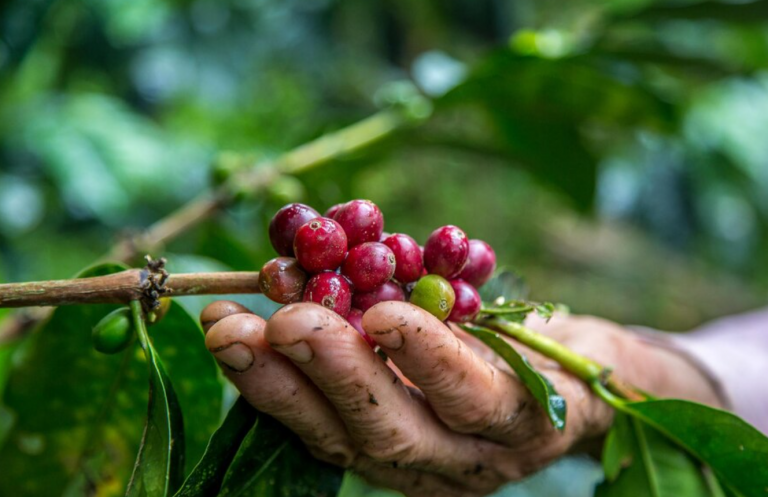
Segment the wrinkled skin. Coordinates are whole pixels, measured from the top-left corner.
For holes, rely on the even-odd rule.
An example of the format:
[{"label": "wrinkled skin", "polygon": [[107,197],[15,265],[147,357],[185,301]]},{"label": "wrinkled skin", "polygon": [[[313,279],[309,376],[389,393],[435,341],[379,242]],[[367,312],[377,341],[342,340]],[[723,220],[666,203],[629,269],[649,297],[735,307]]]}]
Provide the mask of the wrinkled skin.
[{"label": "wrinkled skin", "polygon": [[[560,434],[507,366],[480,342],[456,328],[450,328],[423,310],[404,302],[382,302],[365,312],[363,326],[390,358],[386,364],[345,320],[318,304],[291,304],[280,310],[267,322],[252,314],[231,315],[212,326],[205,340],[231,381],[256,408],[272,415],[301,437],[314,456],[343,467],[352,467],[371,482],[417,497],[484,496],[504,484],[533,473],[564,454],[593,448],[610,426],[613,411],[591,393],[587,386],[551,361],[516,344],[549,379],[568,402],[567,429]],[[591,317],[561,317],[548,322],[534,321],[528,324],[585,355],[613,367],[619,377],[659,396],[678,397],[716,405],[720,404],[707,378],[683,357],[640,340],[636,335],[610,322]]]}]

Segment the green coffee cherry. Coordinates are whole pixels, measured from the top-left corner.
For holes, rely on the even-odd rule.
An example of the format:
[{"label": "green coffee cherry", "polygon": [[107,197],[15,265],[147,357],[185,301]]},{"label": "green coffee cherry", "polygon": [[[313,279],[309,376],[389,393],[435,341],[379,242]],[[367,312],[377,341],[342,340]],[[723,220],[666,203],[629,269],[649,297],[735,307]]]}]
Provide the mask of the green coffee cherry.
[{"label": "green coffee cherry", "polygon": [[159,322],[167,313],[171,306],[172,301],[170,297],[166,297],[159,299],[160,305],[156,308],[149,312],[147,319],[147,325],[151,326]]},{"label": "green coffee cherry", "polygon": [[134,333],[134,329],[130,309],[126,308],[121,308],[110,313],[99,321],[92,331],[92,342],[95,349],[100,352],[107,354],[115,354],[125,349],[132,340]]},{"label": "green coffee cherry", "polygon": [[444,278],[438,275],[434,275],[430,274],[423,277],[417,282],[412,291],[410,298],[411,303],[429,312],[442,321],[448,318],[453,308],[455,301],[455,293],[450,283]]}]

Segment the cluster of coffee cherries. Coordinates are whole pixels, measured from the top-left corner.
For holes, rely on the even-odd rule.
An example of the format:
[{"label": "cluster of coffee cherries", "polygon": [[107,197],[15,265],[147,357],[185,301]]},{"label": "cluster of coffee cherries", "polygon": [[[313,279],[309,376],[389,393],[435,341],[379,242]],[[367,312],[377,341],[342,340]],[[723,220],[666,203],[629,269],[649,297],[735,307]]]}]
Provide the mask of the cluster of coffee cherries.
[{"label": "cluster of coffee cherries", "polygon": [[426,310],[442,320],[465,322],[474,318],[480,310],[482,302],[477,290],[492,276],[496,265],[496,256],[491,246],[480,240],[469,240],[462,230],[452,225],[440,227],[431,234],[423,247],[406,234],[384,232],[384,217],[378,206],[367,200],[354,200],[331,207],[323,216],[311,207],[298,203],[286,205],[275,214],[269,226],[269,237],[274,248],[280,256],[267,262],[259,273],[259,286],[264,295],[277,303],[314,302],[332,310],[349,321],[371,344],[375,345],[361,328],[362,314],[376,304],[385,301],[408,301]]}]

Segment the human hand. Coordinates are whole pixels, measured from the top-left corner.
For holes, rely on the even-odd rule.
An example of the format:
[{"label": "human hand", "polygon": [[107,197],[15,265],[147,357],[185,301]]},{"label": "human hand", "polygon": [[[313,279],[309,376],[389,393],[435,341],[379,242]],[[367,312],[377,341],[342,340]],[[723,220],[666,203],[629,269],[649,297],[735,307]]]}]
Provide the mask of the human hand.
[{"label": "human hand", "polygon": [[[205,340],[229,378],[251,404],[279,420],[301,438],[315,457],[359,472],[373,483],[398,490],[409,496],[484,496],[507,482],[518,480],[569,452],[578,450],[604,435],[612,420],[612,410],[590,392],[588,387],[552,361],[514,343],[551,382],[568,403],[567,426],[562,434],[553,428],[546,415],[506,364],[486,346],[457,328],[449,327],[419,308],[403,302],[384,302],[373,307],[363,317],[363,326],[390,358],[386,364],[344,319],[316,304],[291,304],[278,311],[268,322],[240,308],[205,310],[200,319],[211,326]],[[636,335],[612,323],[592,317],[558,317],[547,323],[537,319],[528,324],[584,355],[613,368],[620,378],[656,395],[689,399],[717,405],[718,399],[705,376],[681,356],[638,339]]]}]

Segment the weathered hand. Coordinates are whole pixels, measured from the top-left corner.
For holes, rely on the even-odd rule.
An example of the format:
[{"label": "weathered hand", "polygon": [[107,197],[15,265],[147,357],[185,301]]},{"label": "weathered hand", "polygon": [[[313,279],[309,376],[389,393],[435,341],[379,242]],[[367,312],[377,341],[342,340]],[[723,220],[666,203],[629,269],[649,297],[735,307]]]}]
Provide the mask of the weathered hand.
[{"label": "weathered hand", "polygon": [[[532,363],[543,372],[568,402],[567,427],[562,434],[552,427],[545,414],[503,361],[477,340],[456,328],[450,328],[416,306],[399,302],[384,302],[373,307],[364,315],[363,326],[391,359],[385,363],[344,319],[316,304],[292,304],[280,310],[267,322],[252,314],[233,314],[217,321],[209,330],[205,341],[230,379],[253,406],[279,420],[301,438],[316,457],[344,467],[352,467],[373,483],[402,491],[409,496],[484,496],[505,483],[520,479],[570,451],[575,451],[603,435],[611,423],[612,411],[582,383],[552,361],[520,346]],[[577,351],[614,368],[619,377],[657,395],[681,397],[716,404],[718,400],[704,375],[679,355],[647,344],[616,324],[590,317],[566,317],[530,324]],[[215,321],[203,311],[202,321]]]}]

